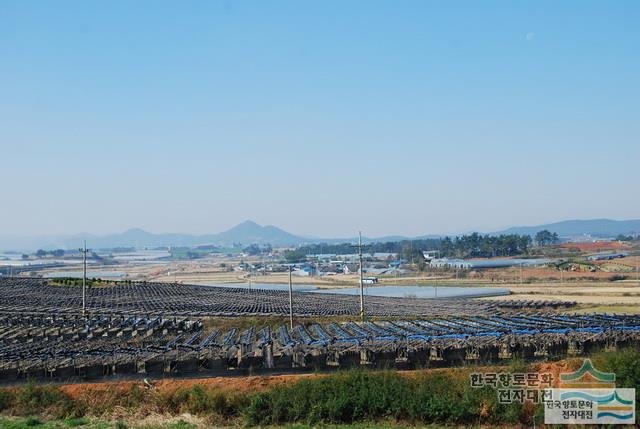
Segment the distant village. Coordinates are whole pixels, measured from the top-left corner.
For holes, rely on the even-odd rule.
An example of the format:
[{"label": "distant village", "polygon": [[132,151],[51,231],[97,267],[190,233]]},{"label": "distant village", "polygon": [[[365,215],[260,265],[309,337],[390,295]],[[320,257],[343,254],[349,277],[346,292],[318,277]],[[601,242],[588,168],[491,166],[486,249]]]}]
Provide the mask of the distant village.
[{"label": "distant village", "polygon": [[[268,244],[245,245],[234,243],[228,247],[209,245],[189,246],[121,247],[87,250],[87,260],[90,265],[114,269],[132,264],[176,263],[192,261],[218,265],[222,271],[244,273],[249,277],[262,274],[290,272],[293,277],[321,277],[359,274],[361,263],[364,282],[377,283],[379,277],[400,277],[415,271],[464,271],[496,268],[550,266],[560,270],[583,271],[610,270],[597,263],[629,257],[629,242],[637,238],[633,236],[620,236],[608,241],[594,240],[590,242],[562,242],[557,235],[543,229],[534,236],[518,235],[485,236],[476,234],[451,238],[407,240],[392,242],[371,242],[362,246],[360,255],[358,246],[351,243],[323,244],[275,248]],[[35,275],[56,269],[67,270],[82,262],[83,254],[79,249],[63,249],[41,250],[31,253],[0,253],[0,275]]]}]

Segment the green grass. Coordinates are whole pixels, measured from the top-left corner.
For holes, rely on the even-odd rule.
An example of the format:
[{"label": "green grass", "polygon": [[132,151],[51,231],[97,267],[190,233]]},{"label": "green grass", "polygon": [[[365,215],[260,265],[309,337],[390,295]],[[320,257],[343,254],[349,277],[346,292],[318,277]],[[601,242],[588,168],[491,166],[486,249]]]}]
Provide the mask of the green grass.
[{"label": "green grass", "polygon": [[[572,310],[579,314],[585,313],[589,314],[592,313],[605,313],[628,314],[636,314],[640,313],[640,304],[638,305],[628,304],[630,305],[622,304],[614,304],[612,305],[588,305],[582,306],[574,310]],[[624,292],[622,296],[625,296]]]},{"label": "green grass", "polygon": [[0,418],[0,428],[5,429],[25,429],[29,428],[48,429],[63,429],[79,427],[89,429],[106,429],[110,427],[107,423],[99,422],[92,422],[86,419],[60,420],[45,421],[35,417],[23,417],[21,418]]},{"label": "green grass", "polygon": [[171,249],[171,256],[173,259],[186,260],[197,259],[208,255],[212,252],[208,250],[190,249]]},{"label": "green grass", "polygon": [[68,429],[72,428],[93,429],[187,429],[195,429],[195,426],[183,421],[164,425],[135,425],[129,426],[121,422],[109,422],[96,420],[82,419],[52,420],[48,421],[44,421],[34,417],[10,418],[4,418],[0,417],[0,429],[27,429],[31,428],[44,429]]},{"label": "green grass", "polygon": [[65,424],[69,427],[82,427],[86,426],[90,423],[88,419],[81,417],[79,418],[72,418],[65,420]]},{"label": "green grass", "polygon": [[[21,388],[0,389],[0,412],[16,418],[0,418],[0,429],[18,429],[33,427],[49,429],[80,428],[97,429],[156,428],[93,420],[97,416],[109,415],[117,409],[133,415],[139,412],[175,417],[187,413],[204,421],[215,422],[215,426],[247,426],[331,427],[378,428],[397,427],[394,423],[411,427],[434,427],[422,425],[502,426],[531,425],[535,414],[537,422],[541,421],[541,407],[518,404],[498,404],[496,390],[489,388],[472,388],[468,380],[472,367],[448,370],[403,374],[393,371],[351,370],[315,378],[306,378],[259,393],[231,392],[200,385],[169,391],[159,392],[134,385],[127,389],[109,387],[98,396],[88,395],[71,398],[56,386],[41,386],[31,385]],[[594,353],[591,357],[595,367],[602,371],[615,373],[617,387],[640,387],[640,351],[630,348],[611,352]],[[511,372],[527,372],[527,361],[514,358],[506,369]],[[183,421],[160,428],[187,429],[193,427]]]},{"label": "green grass", "polygon": [[[392,422],[384,423],[386,422],[375,422],[371,423],[357,423],[337,425],[316,425],[312,426],[308,425],[290,425],[282,426],[288,429],[451,429],[453,426],[418,426],[402,425]],[[463,426],[467,429],[474,429],[476,426]]]},{"label": "green grass", "polygon": [[466,373],[429,373],[413,378],[405,377],[395,372],[351,371],[327,377],[303,380],[294,384],[279,387],[255,396],[244,414],[248,424],[262,426],[301,423],[315,425],[320,423],[337,424],[347,424],[385,419],[395,421],[407,421],[425,424],[437,423],[463,425],[478,424],[528,423],[532,416],[519,404],[506,406],[498,404],[495,390],[488,388],[477,389],[471,388]]},{"label": "green grass", "polygon": [[[83,283],[83,278],[67,277],[61,277],[59,278],[51,279],[46,282],[52,286],[64,286],[81,287]],[[115,285],[115,281],[108,280],[104,280],[92,278],[87,278],[86,283],[87,287],[104,287],[111,286]]]},{"label": "green grass", "polygon": [[[31,428],[44,429],[66,429],[80,427],[84,429],[123,429],[127,428],[134,429],[194,429],[197,427],[184,421],[163,425],[136,425],[128,426],[124,423],[83,420],[82,425],[78,425],[74,422],[67,420],[39,421],[39,419],[31,418],[0,418],[0,429],[27,429]],[[423,426],[403,424],[384,422],[368,422],[351,424],[305,425],[300,424],[279,426],[289,429],[312,429],[316,428],[327,429],[451,429],[453,426],[435,426],[433,425]],[[471,426],[464,426],[468,429],[474,429],[477,427]]]}]

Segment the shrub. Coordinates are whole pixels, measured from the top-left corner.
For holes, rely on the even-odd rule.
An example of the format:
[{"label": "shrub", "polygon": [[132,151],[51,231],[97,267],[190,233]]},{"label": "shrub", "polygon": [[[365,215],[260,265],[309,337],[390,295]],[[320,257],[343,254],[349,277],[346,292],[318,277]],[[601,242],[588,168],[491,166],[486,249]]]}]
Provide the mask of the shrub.
[{"label": "shrub", "polygon": [[173,392],[169,392],[161,393],[157,400],[157,404],[159,407],[161,412],[164,412],[172,414],[176,414],[180,413],[182,405],[187,401],[188,395],[188,391],[182,388]]},{"label": "shrub", "polygon": [[38,418],[31,416],[24,420],[24,425],[28,427],[40,426],[42,423]]},{"label": "shrub", "polygon": [[14,396],[10,390],[6,389],[0,389],[0,412],[10,408],[12,405],[14,400]]},{"label": "shrub", "polygon": [[242,413],[249,401],[248,397],[203,387],[200,385],[195,385],[189,389],[181,388],[173,392],[164,393],[159,396],[156,403],[160,411],[175,414],[186,412],[197,415],[214,415],[226,418],[238,416]]},{"label": "shrub", "polygon": [[89,424],[89,420],[88,420],[84,418],[70,418],[65,421],[65,424],[69,427],[75,427],[84,426],[88,424]]},{"label": "shrub", "polygon": [[466,372],[452,373],[441,372],[424,374],[414,379],[392,372],[349,371],[341,374],[314,379],[307,379],[292,385],[282,386],[255,396],[244,413],[249,425],[277,425],[285,423],[348,423],[386,419],[406,419],[422,423],[473,424],[530,423],[535,412],[535,407],[518,404],[499,405],[496,391],[489,387],[471,388]]},{"label": "shrub", "polygon": [[84,409],[77,404],[68,396],[62,392],[57,387],[49,386],[36,386],[30,383],[26,388],[20,389],[15,396],[14,403],[16,413],[20,415],[27,415],[48,413],[57,418],[73,417],[77,417],[84,413]]},{"label": "shrub", "polygon": [[[640,389],[637,388],[640,386],[640,351],[632,348],[628,348],[610,352],[601,352],[595,355],[592,359],[594,366],[598,369],[602,371],[615,373],[616,379],[616,387],[621,388],[636,388],[636,404],[640,399]],[[636,421],[639,421],[640,417],[636,417]]]},{"label": "shrub", "polygon": [[407,414],[406,402],[411,396],[410,382],[397,374],[389,372],[374,373],[365,371],[352,371],[329,377],[303,380],[293,385],[280,387],[257,395],[250,403],[245,414],[250,424],[276,424],[290,422],[307,422],[311,424],[320,422],[345,423],[387,417],[401,418]]},{"label": "shrub", "polygon": [[429,422],[433,421],[442,422],[458,420],[459,415],[454,416],[459,410],[458,405],[462,398],[462,390],[447,377],[443,374],[429,374],[418,381],[410,406],[410,416],[416,420]]},{"label": "shrub", "polygon": [[508,368],[508,372],[515,373],[523,373],[527,372],[529,367],[527,363],[523,357],[519,356],[513,356],[509,361]]}]

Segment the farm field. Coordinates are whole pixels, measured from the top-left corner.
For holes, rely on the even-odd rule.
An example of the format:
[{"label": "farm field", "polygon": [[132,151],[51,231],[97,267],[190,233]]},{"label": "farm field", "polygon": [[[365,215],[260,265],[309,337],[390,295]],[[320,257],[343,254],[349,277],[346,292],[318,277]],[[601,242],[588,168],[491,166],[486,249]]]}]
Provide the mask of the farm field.
[{"label": "farm field", "polygon": [[635,316],[585,315],[566,315],[576,305],[570,301],[550,300],[486,300],[470,298],[426,299],[366,296],[366,318],[360,318],[356,296],[297,292],[292,295],[295,322],[287,323],[288,293],[283,291],[216,287],[169,283],[133,282],[103,282],[87,290],[86,314],[80,314],[81,288],[77,281],[16,278],[0,280],[0,379],[6,382],[21,382],[32,379],[57,381],[98,379],[102,377],[178,377],[208,375],[325,371],[356,367],[403,369],[462,365],[481,362],[499,362],[517,355],[528,359],[584,353],[611,345],[633,345],[640,340],[640,320]]},{"label": "farm field", "polygon": [[[592,272],[575,265],[571,271],[560,271],[552,267],[518,267],[476,270],[465,272],[445,271],[417,272],[394,276],[379,276],[379,286],[394,286],[419,285],[445,287],[450,286],[461,287],[506,288],[510,290],[514,299],[535,300],[563,300],[574,301],[586,309],[599,305],[611,306],[624,305],[628,311],[640,311],[640,286],[635,269],[640,262],[640,255],[609,261],[598,261],[593,264],[606,270]],[[219,260],[177,261],[168,261],[161,264],[133,264],[100,269],[127,272],[127,279],[143,281],[172,282],[188,284],[238,284],[247,285],[251,283],[276,284],[287,284],[288,273],[254,273],[230,271],[219,265],[237,262],[237,258],[225,258],[223,263]],[[293,277],[294,286],[309,285],[324,289],[355,287],[360,280],[357,274],[327,276]],[[499,300],[510,299],[505,297],[489,298]],[[369,294],[374,291],[374,287],[368,287]],[[45,276],[49,273],[45,271],[41,274]]]}]

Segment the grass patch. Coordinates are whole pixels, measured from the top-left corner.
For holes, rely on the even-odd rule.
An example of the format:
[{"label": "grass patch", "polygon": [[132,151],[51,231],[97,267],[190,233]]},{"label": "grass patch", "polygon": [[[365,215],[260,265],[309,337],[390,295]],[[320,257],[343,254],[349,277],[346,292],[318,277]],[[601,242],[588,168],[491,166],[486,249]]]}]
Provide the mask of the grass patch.
[{"label": "grass patch", "polygon": [[21,416],[44,415],[52,416],[60,419],[70,417],[79,417],[84,415],[85,407],[80,403],[74,401],[56,387],[52,386],[37,386],[31,382],[27,387],[18,389],[0,389],[0,411],[5,411],[9,410],[12,414]]},{"label": "grass patch", "polygon": [[630,314],[640,314],[640,304],[636,305],[612,304],[614,305],[595,305],[583,306],[573,311],[579,314],[602,313]]},{"label": "grass patch", "polygon": [[[127,429],[130,427],[122,422],[116,422],[98,421],[82,420],[83,425],[77,426],[77,421],[65,420],[57,420],[43,421],[34,417],[21,418],[0,418],[0,429],[28,429],[32,428],[43,429],[66,429],[78,427],[86,429]],[[172,424],[148,425],[135,425],[130,428],[134,429],[194,429],[197,427],[184,421],[180,421]]]},{"label": "grass patch", "polygon": [[158,411],[176,415],[176,414],[189,413],[195,415],[204,415],[217,417],[223,419],[228,419],[239,417],[250,402],[250,398],[247,396],[204,387],[200,385],[195,385],[190,388],[182,388],[175,391],[159,395],[156,399],[156,403],[158,407]]},{"label": "grass patch", "polygon": [[166,429],[194,429],[197,427],[185,421],[180,421],[175,423],[165,426]]},{"label": "grass patch", "polygon": [[79,418],[72,418],[65,420],[65,422],[66,426],[71,427],[79,427],[86,426],[90,423],[88,419],[81,417]]},{"label": "grass patch", "polygon": [[[640,399],[640,350],[629,348],[621,350],[608,352],[602,352],[595,354],[592,358],[593,365],[599,370],[607,372],[615,373],[616,377],[616,387],[621,388],[636,388],[636,405]],[[636,422],[640,422],[640,416],[636,415]]]},{"label": "grass patch", "polygon": [[[73,399],[54,386],[29,386],[22,388],[0,389],[0,404],[4,414],[21,417],[0,420],[0,428],[7,429],[32,427],[53,428],[126,428],[124,422],[97,423],[88,417],[109,416],[116,409],[120,415],[155,415],[176,416],[188,413],[210,423],[211,427],[248,425],[259,426],[297,425],[302,428],[306,425],[357,425],[356,427],[383,427],[397,423],[412,425],[517,426],[543,421],[543,406],[530,403],[499,404],[497,390],[488,387],[472,388],[468,379],[473,367],[450,370],[417,372],[408,374],[391,371],[352,370],[314,378],[309,377],[259,393],[233,392],[200,385],[161,391],[153,389],[145,389],[136,384],[126,388],[113,386],[97,394],[89,390]],[[616,373],[616,386],[638,388],[640,384],[640,350],[626,349],[613,352],[600,352],[591,356],[594,366],[601,371]],[[507,371],[518,373],[527,372],[527,361],[515,358],[509,364]],[[160,426],[175,429],[187,429],[193,427],[189,422],[180,422]],[[567,362],[579,366],[582,359]]]},{"label": "grass patch", "polygon": [[[321,429],[451,429],[451,426],[438,426],[434,425],[420,426],[406,424],[400,425],[394,422],[379,422],[368,422],[349,424],[335,424],[321,425]],[[185,421],[180,421],[172,424],[156,425],[135,425],[130,427],[122,422],[93,421],[82,427],[88,429],[193,429],[197,427]],[[0,418],[0,429],[28,429],[34,427],[40,429],[66,429],[74,426],[68,426],[66,421],[57,420],[45,422],[41,422],[35,426],[29,426],[28,419],[22,418],[9,419],[7,418]],[[319,426],[314,426],[302,424],[285,425],[286,429],[313,429]],[[477,427],[467,425],[466,429],[477,429]]]},{"label": "grass patch", "polygon": [[[323,429],[452,429],[452,426],[442,426],[430,425],[426,426],[410,425],[400,425],[394,422],[366,422],[364,423],[342,424],[324,424],[320,426]],[[319,427],[305,424],[296,424],[294,425],[290,425],[284,426],[288,429],[313,429]],[[477,429],[473,426],[465,426],[466,429]]]},{"label": "grass patch", "polygon": [[245,412],[248,424],[264,426],[292,423],[303,423],[313,425],[321,423],[344,424],[385,419],[418,423],[471,424],[529,423],[532,412],[517,404],[506,406],[498,404],[496,391],[489,388],[475,389],[470,387],[467,373],[427,373],[414,378],[405,377],[395,372],[350,371],[332,376],[315,379],[306,379],[292,385],[284,386],[256,395]]}]

